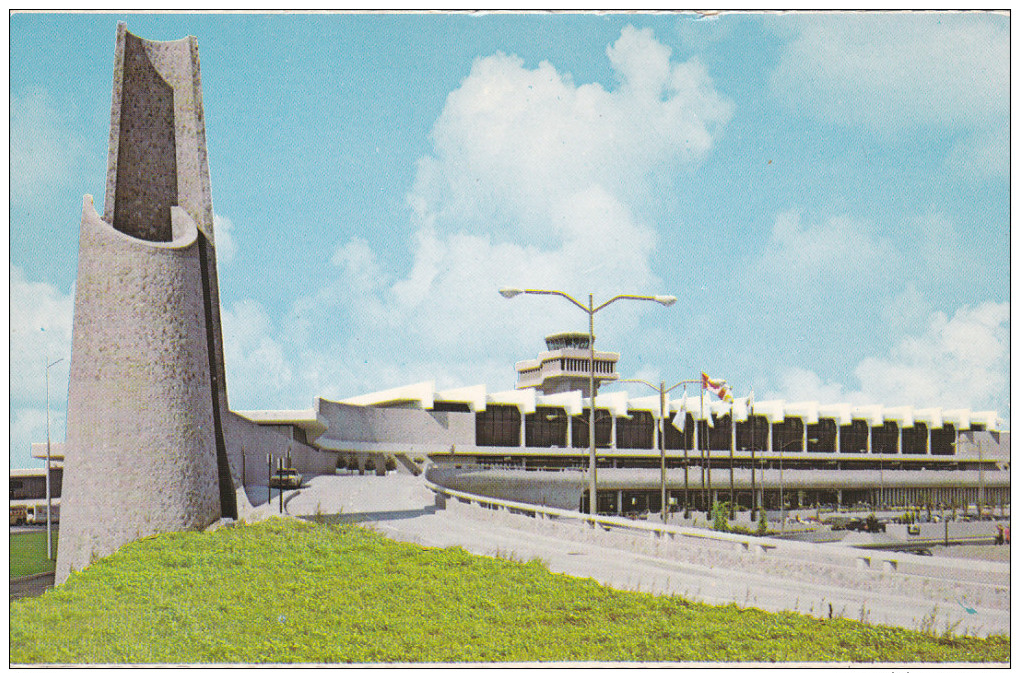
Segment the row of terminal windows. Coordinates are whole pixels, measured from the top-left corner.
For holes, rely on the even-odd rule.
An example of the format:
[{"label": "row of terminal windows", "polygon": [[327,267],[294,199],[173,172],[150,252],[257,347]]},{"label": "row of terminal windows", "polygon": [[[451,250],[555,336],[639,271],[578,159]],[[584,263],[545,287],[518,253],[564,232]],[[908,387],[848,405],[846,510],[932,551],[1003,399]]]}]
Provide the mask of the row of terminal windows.
[{"label": "row of terminal windows", "polygon": [[[850,425],[840,426],[838,434],[835,419],[819,419],[818,423],[806,425],[807,444],[805,448],[805,424],[800,418],[787,418],[783,422],[771,424],[772,451],[781,452],[836,453],[839,440],[838,453],[867,453],[869,432],[871,437],[871,453],[928,454],[928,426],[922,422],[915,423],[913,427],[903,429],[901,440],[899,425],[894,421],[887,421],[881,426],[870,428],[866,420],[853,420]],[[756,415],[746,421],[736,423],[736,442],[734,449],[738,451],[766,451],[768,446],[769,423],[765,417]],[[700,421],[699,431],[708,434],[707,444],[711,450],[730,450],[731,418],[727,416],[713,416],[714,428],[709,428],[706,421]],[[953,424],[944,424],[942,428],[930,430],[930,453],[934,455],[955,455],[956,430]],[[687,414],[684,426],[685,432],[678,431],[671,423],[676,414],[671,414],[666,433],[666,448],[682,448],[686,439],[687,449],[693,449],[695,420],[691,414]],[[982,430],[984,426],[970,426],[974,430]]]},{"label": "row of terminal windows", "polygon": [[[805,425],[800,418],[789,418],[771,425],[772,451],[828,453],[837,453],[852,454],[868,453],[869,426],[863,419],[837,429],[834,419],[820,419],[818,423],[806,425],[807,442],[805,447]],[[562,407],[540,407],[524,417],[525,447],[588,447],[590,409],[586,409],[570,423]],[[521,413],[514,405],[489,405],[486,411],[476,414],[476,443],[481,446],[521,446]],[[926,424],[919,422],[903,430],[901,440],[898,423],[888,420],[883,425],[870,429],[871,453],[892,454],[928,454],[929,431]],[[632,411],[629,417],[616,418],[616,446],[622,448],[653,448],[656,423],[651,413],[646,411]],[[756,415],[745,421],[736,423],[736,442],[733,448],[738,451],[767,451],[769,424],[764,416]],[[714,451],[729,451],[732,433],[730,416],[713,417],[713,428],[704,421],[698,421],[702,445]],[[695,419],[688,413],[682,430],[672,425],[676,414],[671,414],[665,430],[665,448],[694,450]],[[955,455],[956,429],[951,423],[930,431],[930,453],[934,455]],[[595,442],[597,447],[610,447],[614,422],[608,410],[598,409],[595,418]],[[569,443],[567,437],[568,427],[572,430]],[[974,425],[970,429],[979,430],[984,427]]]},{"label": "row of terminal windows", "polygon": [[[547,447],[588,446],[590,410],[586,409],[569,423],[565,411],[559,407],[538,407],[534,413],[524,415],[525,447]],[[476,413],[476,443],[481,446],[520,446],[521,414],[515,405],[489,405],[485,412]],[[655,423],[650,411],[637,411],[631,413],[631,418],[619,418],[616,423],[617,445],[635,448],[653,448]],[[610,447],[612,438],[613,420],[608,410],[597,409],[595,419],[595,435],[596,447]],[[568,443],[568,427],[572,435]]]}]

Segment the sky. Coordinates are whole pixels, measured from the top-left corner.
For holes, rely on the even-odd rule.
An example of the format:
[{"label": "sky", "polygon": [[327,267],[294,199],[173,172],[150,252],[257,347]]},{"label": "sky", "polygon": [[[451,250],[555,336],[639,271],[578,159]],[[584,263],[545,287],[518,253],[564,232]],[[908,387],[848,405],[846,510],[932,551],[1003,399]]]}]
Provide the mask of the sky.
[{"label": "sky", "polygon": [[[1009,428],[1009,18],[992,13],[624,14],[21,14],[10,17],[10,467],[34,467],[28,445],[46,440],[47,363],[49,397],[52,441],[63,441],[82,196],[104,197],[116,21],[146,40],[198,37],[213,200],[229,401],[232,409],[307,409],[318,395],[332,400],[433,379],[439,389],[484,383],[491,392],[514,388],[514,362],[536,356],[547,333],[587,330],[587,315],[558,296],[500,297],[499,286],[560,290],[599,303],[619,294],[673,294],[675,306],[619,301],[594,316],[598,348],[621,353],[620,374],[667,385],[705,373],[727,380],[737,394],[773,399],[995,410]],[[652,392],[616,383],[636,396]]]}]

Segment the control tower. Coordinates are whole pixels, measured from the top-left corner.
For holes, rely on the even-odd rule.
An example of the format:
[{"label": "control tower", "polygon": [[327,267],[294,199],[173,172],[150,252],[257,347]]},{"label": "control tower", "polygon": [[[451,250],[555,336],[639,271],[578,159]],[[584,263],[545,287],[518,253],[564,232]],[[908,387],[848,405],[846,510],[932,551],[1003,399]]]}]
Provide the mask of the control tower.
[{"label": "control tower", "polygon": [[[517,362],[515,368],[518,374],[516,389],[535,388],[544,395],[579,390],[586,396],[590,396],[590,370],[589,333],[566,332],[550,335],[545,339],[547,350],[539,354],[536,359]],[[595,388],[596,394],[601,382],[617,380],[616,365],[619,359],[619,353],[596,351],[594,355],[595,377]]]}]

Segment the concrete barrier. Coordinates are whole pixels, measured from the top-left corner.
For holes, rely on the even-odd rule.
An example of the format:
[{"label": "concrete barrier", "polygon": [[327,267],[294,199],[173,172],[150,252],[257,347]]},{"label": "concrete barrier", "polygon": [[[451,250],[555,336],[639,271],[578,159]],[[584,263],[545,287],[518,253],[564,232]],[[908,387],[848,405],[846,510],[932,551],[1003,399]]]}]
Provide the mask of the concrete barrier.
[{"label": "concrete barrier", "polygon": [[615,531],[628,531],[644,533],[646,538],[657,540],[668,539],[678,541],[693,539],[718,544],[720,550],[735,548],[755,559],[777,556],[802,562],[837,566],[876,575],[894,574],[987,585],[992,589],[1008,591],[1010,584],[1010,564],[978,560],[898,555],[894,552],[872,550],[862,553],[861,549],[846,546],[775,539],[710,530],[687,528],[640,520],[633,520],[508,501],[454,490],[426,481],[429,490],[454,498],[459,502],[494,509],[504,508],[509,512],[524,513],[537,518],[576,520],[591,528],[610,534]]}]

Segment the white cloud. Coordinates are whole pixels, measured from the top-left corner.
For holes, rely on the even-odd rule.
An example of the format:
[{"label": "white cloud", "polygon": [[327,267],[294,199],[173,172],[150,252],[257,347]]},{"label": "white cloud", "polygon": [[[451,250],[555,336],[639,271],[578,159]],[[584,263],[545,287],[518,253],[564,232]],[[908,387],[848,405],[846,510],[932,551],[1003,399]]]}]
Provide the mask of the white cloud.
[{"label": "white cloud", "polygon": [[53,441],[63,441],[68,382],[74,297],[74,289],[65,294],[51,284],[28,280],[20,267],[12,264],[10,269],[10,458],[12,467],[32,467],[39,462],[29,458],[30,443],[45,441],[46,429],[47,364],[64,359],[48,368],[51,433]]},{"label": "white cloud", "polygon": [[831,217],[816,224],[806,224],[798,211],[786,211],[777,216],[769,239],[756,262],[751,267],[752,278],[761,292],[780,296],[822,294],[829,295],[833,292],[859,292],[864,288],[875,288],[885,284],[894,277],[900,266],[900,259],[892,244],[875,233],[867,222],[844,216]]},{"label": "white cloud", "polygon": [[815,372],[791,367],[780,374],[780,387],[773,394],[793,400],[817,399],[826,402],[877,403],[891,405],[908,404],[918,406],[965,407],[977,410],[996,410],[1008,423],[1009,417],[1008,393],[1009,387],[1009,303],[986,302],[979,305],[960,307],[951,318],[941,311],[930,314],[924,332],[902,339],[885,356],[864,358],[854,369],[857,389],[847,389],[838,382],[824,382]]},{"label": "white cloud", "polygon": [[42,198],[51,188],[67,179],[72,168],[79,159],[83,149],[81,141],[71,133],[65,120],[58,111],[54,102],[46,91],[36,88],[11,97],[10,122],[10,177],[11,199],[15,202]]},{"label": "white cloud", "polygon": [[224,356],[227,370],[228,393],[232,400],[238,400],[242,404],[231,403],[232,408],[260,408],[277,406],[279,400],[286,397],[293,380],[293,372],[281,344],[272,335],[275,329],[267,313],[259,303],[251,300],[242,300],[221,311]]},{"label": "white cloud", "polygon": [[228,218],[219,214],[214,214],[214,223],[213,228],[216,246],[216,260],[218,264],[228,264],[233,261],[236,253],[236,246],[233,234],[234,225],[232,221]]},{"label": "white cloud", "polygon": [[[307,395],[346,395],[435,377],[439,386],[501,381],[512,387],[514,373],[504,354],[519,352],[521,359],[540,349],[542,336],[555,331],[587,328],[587,316],[561,299],[527,297],[508,302],[495,292],[500,286],[549,287],[570,292],[585,302],[589,291],[599,300],[623,292],[654,293],[662,288],[650,264],[657,240],[653,225],[637,217],[652,176],[698,161],[709,152],[733,108],[713,88],[704,67],[697,62],[674,63],[669,49],[656,41],[650,30],[625,29],[606,53],[620,84],[612,90],[597,84],[577,84],[547,61],[529,70],[518,57],[498,54],[478,59],[458,89],[450,93],[432,132],[433,152],[421,159],[408,202],[411,209],[413,258],[408,270],[390,273],[380,251],[357,238],[340,243],[331,260],[338,270],[333,282],[296,302],[274,339],[294,363],[292,385]],[[596,320],[597,334],[612,343],[614,334],[636,329],[641,316],[654,309],[622,303],[612,306],[613,320]]]},{"label": "white cloud", "polygon": [[621,82],[618,89],[609,91],[597,84],[578,85],[545,61],[532,71],[523,67],[520,58],[499,54],[477,60],[459,89],[451,93],[433,131],[434,155],[422,160],[411,202],[422,224],[499,234],[501,225],[548,244],[567,234],[585,230],[585,220],[563,213],[554,221],[548,215],[565,200],[599,185],[626,205],[649,172],[700,158],[710,149],[716,134],[731,115],[731,105],[714,91],[704,68],[696,62],[671,63],[669,49],[656,41],[649,30],[626,29],[606,53]]},{"label": "white cloud", "polygon": [[866,401],[859,393],[849,394],[841,383],[823,381],[818,374],[810,370],[798,367],[790,367],[780,372],[778,392],[772,391],[761,399],[768,399],[773,397],[786,399],[793,401],[816,400],[821,403],[829,404],[836,403],[862,403]]},{"label": "white cloud", "polygon": [[962,133],[950,161],[963,172],[972,165],[985,174],[1008,167],[1008,137],[1004,134],[1009,114],[1009,18],[985,13],[855,13],[784,15],[768,21],[774,32],[787,39],[770,82],[774,93],[793,110],[804,111],[833,123],[864,126],[883,133],[927,127]]},{"label": "white cloud", "polygon": [[45,363],[64,358],[64,362],[50,368],[50,397],[60,403],[66,400],[74,301],[74,289],[65,294],[49,283],[29,281],[20,267],[10,264],[10,385],[13,403],[43,403],[45,396]]},{"label": "white cloud", "polygon": [[[651,31],[627,27],[606,54],[621,83],[613,91],[596,84],[576,84],[546,61],[531,71],[516,57],[499,54],[478,60],[460,87],[451,93],[433,131],[434,153],[420,162],[417,181],[409,199],[415,214],[417,251],[411,273],[391,285],[390,305],[423,313],[408,322],[419,327],[430,340],[450,341],[450,325],[483,324],[512,332],[522,317],[494,293],[500,285],[549,286],[576,294],[653,291],[660,283],[649,264],[657,240],[653,228],[634,215],[647,179],[652,173],[696,161],[707,153],[731,113],[731,104],[715,92],[704,68],[698,62],[674,63],[669,48],[656,41]],[[584,323],[565,305],[550,309],[549,320],[538,319],[544,330]],[[530,303],[530,314],[545,314],[547,303]]]}]

